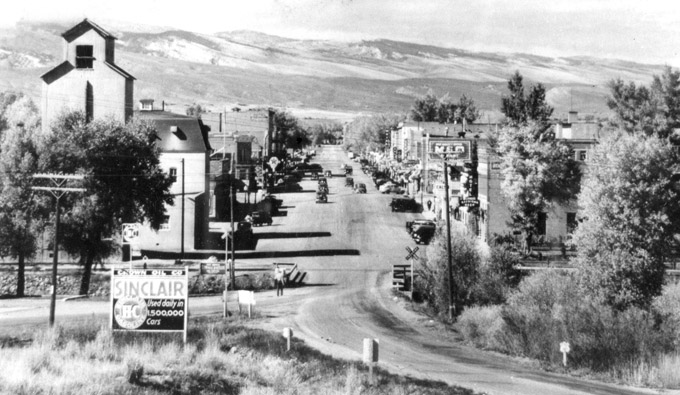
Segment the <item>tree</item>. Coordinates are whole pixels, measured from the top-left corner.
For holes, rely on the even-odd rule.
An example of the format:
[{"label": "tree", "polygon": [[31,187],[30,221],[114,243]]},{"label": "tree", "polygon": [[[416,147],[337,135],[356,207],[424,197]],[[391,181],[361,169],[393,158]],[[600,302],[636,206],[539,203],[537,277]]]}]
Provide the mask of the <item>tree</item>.
[{"label": "tree", "polygon": [[570,147],[563,141],[557,140],[553,132],[545,129],[542,125],[533,123],[522,126],[504,126],[498,133],[495,149],[501,160],[501,192],[505,198],[512,220],[511,227],[524,233],[527,249],[531,248],[532,240],[538,229],[540,213],[546,213],[554,203],[566,203],[576,198],[580,185],[581,171],[571,152]]},{"label": "tree", "polygon": [[10,126],[8,122],[6,111],[11,105],[20,99],[25,96],[19,92],[9,92],[0,92],[0,132],[7,130]]},{"label": "tree", "polygon": [[427,94],[422,98],[416,99],[415,102],[410,111],[410,116],[413,121],[422,122],[432,122],[439,119],[440,104],[440,100],[435,96],[433,91],[429,90]]},{"label": "tree", "polygon": [[462,123],[464,119],[466,123],[473,123],[480,115],[473,100],[466,97],[466,95],[462,95],[458,103],[455,107],[455,121],[461,123]]},{"label": "tree", "polygon": [[358,117],[348,124],[345,131],[344,142],[345,148],[360,152],[367,150],[372,151],[381,151],[385,148],[385,144],[387,140],[387,134],[392,130],[397,128],[398,124],[404,120],[404,116],[395,114],[380,114],[376,115]]},{"label": "tree", "polygon": [[40,163],[43,172],[79,173],[85,175],[83,185],[87,192],[80,194],[70,194],[62,198],[64,210],[60,237],[61,245],[69,254],[79,257],[84,269],[80,290],[81,294],[88,294],[92,267],[94,262],[105,258],[114,252],[115,246],[105,240],[119,232],[122,223],[146,221],[153,229],[158,229],[162,223],[166,204],[173,204],[173,198],[169,192],[173,180],[159,166],[160,151],[156,144],[158,137],[152,124],[135,119],[126,124],[110,119],[87,122],[82,112],[63,113],[53,125],[41,148]]},{"label": "tree", "polygon": [[505,115],[510,125],[515,126],[525,125],[531,122],[543,129],[549,128],[549,119],[553,112],[553,108],[547,104],[545,97],[545,87],[540,83],[531,87],[531,91],[529,95],[525,97],[523,82],[523,78],[517,70],[514,75],[508,81],[509,96],[502,96],[501,110]]},{"label": "tree", "polygon": [[186,110],[186,115],[195,117],[200,118],[201,118],[201,114],[205,113],[206,109],[201,106],[200,104],[194,103],[193,105],[189,106]]},{"label": "tree", "polygon": [[6,109],[5,116],[9,129],[3,134],[0,158],[0,174],[2,174],[2,186],[0,190],[0,253],[4,256],[17,257],[18,263],[16,296],[21,297],[25,295],[25,261],[33,256],[37,248],[37,238],[43,229],[44,221],[49,211],[49,199],[43,194],[37,193],[32,189],[33,181],[32,175],[36,172],[38,163],[38,150],[36,142],[39,137],[40,123],[39,111],[29,98],[21,97]]},{"label": "tree", "polygon": [[[421,261],[417,268],[418,278],[417,287],[419,291],[427,300],[429,305],[435,313],[442,314],[447,313],[450,302],[448,268],[448,256],[446,248],[447,238],[445,232],[438,231],[435,236],[434,241],[428,249],[426,258]],[[472,297],[479,275],[479,270],[482,262],[477,245],[476,236],[459,228],[459,231],[452,232],[451,245],[453,268],[453,280],[454,284],[453,303],[456,307],[455,311],[460,312],[460,307],[471,305],[474,301]]]},{"label": "tree", "polygon": [[666,140],[656,136],[648,136],[641,132],[630,134],[623,132],[605,139],[592,151],[582,189],[578,198],[581,221],[574,235],[574,241],[578,247],[578,261],[584,283],[591,293],[601,295],[613,306],[623,309],[630,305],[648,306],[652,298],[661,292],[663,281],[664,263],[674,244],[674,235],[680,231],[680,191],[673,175],[680,170],[674,147]]},{"label": "tree", "polygon": [[291,148],[298,149],[307,146],[311,142],[304,128],[299,124],[298,119],[288,112],[276,110],[275,113],[274,121],[279,140],[283,142],[287,148]]},{"label": "tree", "polygon": [[670,67],[666,67],[662,75],[653,77],[653,81],[650,87],[638,86],[632,82],[626,83],[620,79],[609,81],[610,95],[607,99],[607,106],[614,111],[615,117],[612,123],[617,127],[629,133],[640,131],[647,135],[654,135],[664,138],[672,138],[678,144],[680,137],[674,135],[674,129],[680,128],[680,72],[674,71]]}]

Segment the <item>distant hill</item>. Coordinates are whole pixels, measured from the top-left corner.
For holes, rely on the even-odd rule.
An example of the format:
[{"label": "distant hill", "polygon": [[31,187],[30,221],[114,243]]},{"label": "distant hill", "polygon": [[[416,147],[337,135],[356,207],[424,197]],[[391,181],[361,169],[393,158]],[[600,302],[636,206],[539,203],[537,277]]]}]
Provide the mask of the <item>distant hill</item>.
[{"label": "distant hill", "polygon": [[[582,113],[605,116],[609,113],[605,103],[607,82],[615,77],[649,84],[653,75],[663,72],[663,66],[642,64],[625,61],[584,57],[551,58],[526,54],[482,53],[388,40],[378,40],[347,43],[328,41],[290,39],[248,31],[223,32],[209,35],[177,30],[164,30],[101,25],[117,36],[117,63],[136,77],[135,99],[152,98],[179,112],[194,101],[217,111],[235,106],[271,106],[287,108],[299,115],[314,114],[344,119],[360,113],[407,112],[415,99],[431,89],[440,97],[447,93],[455,100],[463,94],[473,98],[491,119],[498,117],[501,95],[506,92],[507,79],[516,69],[521,72],[528,84],[538,82],[546,84],[548,101],[556,108],[555,116],[564,116],[570,107]],[[24,22],[11,29],[0,30],[0,90],[21,90],[36,98],[40,96],[40,75],[62,61],[63,42],[60,35],[72,25]]]}]

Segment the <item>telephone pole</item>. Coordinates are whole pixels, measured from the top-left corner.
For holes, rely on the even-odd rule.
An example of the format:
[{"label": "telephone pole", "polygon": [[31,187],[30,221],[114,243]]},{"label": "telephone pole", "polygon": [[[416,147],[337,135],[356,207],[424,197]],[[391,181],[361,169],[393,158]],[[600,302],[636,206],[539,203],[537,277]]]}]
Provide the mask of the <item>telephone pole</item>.
[{"label": "telephone pole", "polygon": [[37,186],[31,188],[35,190],[42,190],[50,192],[55,198],[55,226],[54,231],[53,254],[52,281],[52,287],[49,322],[50,327],[54,326],[55,316],[57,285],[58,249],[58,240],[60,220],[60,201],[61,197],[70,192],[84,192],[85,188],[76,188],[64,187],[69,180],[83,180],[85,176],[81,175],[45,174],[35,174],[32,178],[39,179],[48,179],[52,181],[52,186],[43,187]]}]

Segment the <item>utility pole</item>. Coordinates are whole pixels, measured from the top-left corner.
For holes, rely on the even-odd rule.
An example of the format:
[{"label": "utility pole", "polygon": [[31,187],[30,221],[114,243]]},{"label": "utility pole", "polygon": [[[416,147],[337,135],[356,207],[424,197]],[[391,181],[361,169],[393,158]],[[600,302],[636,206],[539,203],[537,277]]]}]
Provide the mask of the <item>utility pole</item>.
[{"label": "utility pole", "polygon": [[57,283],[58,253],[58,240],[60,220],[60,198],[69,192],[84,192],[85,188],[70,188],[63,186],[70,180],[81,180],[85,177],[81,175],[36,174],[32,178],[41,179],[48,179],[52,181],[53,186],[45,187],[32,187],[32,189],[49,191],[55,198],[55,224],[53,248],[52,286],[49,322],[50,327],[54,326],[56,305]]},{"label": "utility pole", "polygon": [[232,285],[232,289],[235,290],[235,244],[236,242],[234,224],[234,195],[233,186],[236,174],[234,167],[235,165],[235,157],[237,150],[237,136],[235,131],[233,135],[234,148],[231,159],[230,174],[231,172],[230,183],[230,209],[231,231],[231,256],[230,277],[230,281]]},{"label": "utility pole", "polygon": [[445,197],[445,213],[446,217],[447,239],[446,247],[447,247],[448,276],[449,288],[449,319],[453,320],[455,311],[454,296],[453,271],[452,264],[451,237],[450,212],[449,192],[448,171],[448,165],[444,159],[442,162],[444,169]]},{"label": "utility pole", "polygon": [[185,161],[182,157],[181,162],[182,179],[181,186],[181,194],[182,198],[181,203],[181,213],[182,211],[181,220],[181,248],[180,259],[183,260],[185,252],[185,243],[184,238],[185,234]]}]

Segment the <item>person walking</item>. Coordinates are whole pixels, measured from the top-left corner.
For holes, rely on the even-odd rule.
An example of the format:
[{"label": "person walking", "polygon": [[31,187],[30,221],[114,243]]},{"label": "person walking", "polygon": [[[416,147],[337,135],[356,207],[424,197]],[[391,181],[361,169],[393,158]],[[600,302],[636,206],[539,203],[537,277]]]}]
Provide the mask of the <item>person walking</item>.
[{"label": "person walking", "polygon": [[297,267],[296,263],[293,268],[289,271],[283,268],[277,263],[275,263],[274,276],[275,285],[277,292],[277,296],[283,296],[283,291],[285,283],[288,278]]}]

